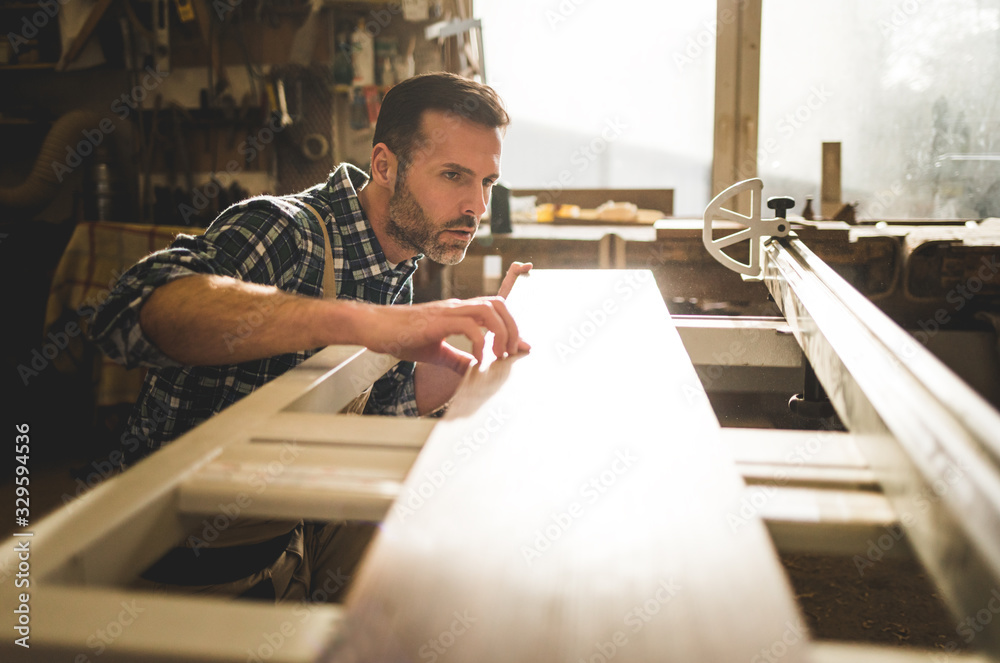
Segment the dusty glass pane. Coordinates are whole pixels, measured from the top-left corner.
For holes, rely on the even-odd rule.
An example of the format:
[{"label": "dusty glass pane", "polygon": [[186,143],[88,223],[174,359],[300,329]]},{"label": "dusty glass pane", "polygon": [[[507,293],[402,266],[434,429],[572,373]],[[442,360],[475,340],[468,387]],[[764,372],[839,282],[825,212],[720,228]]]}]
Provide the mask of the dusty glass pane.
[{"label": "dusty glass pane", "polygon": [[794,0],[765,0],[762,31],[760,124],[758,163],[766,195],[792,194],[801,204],[806,194],[819,201],[822,141],[842,142],[843,202],[859,202],[861,219],[978,218],[1000,214],[1000,151],[998,131],[1000,83],[1000,2],[996,0],[830,0],[806,3]]},{"label": "dusty glass pane", "polygon": [[483,21],[488,82],[506,99],[513,121],[504,144],[503,177],[515,188],[674,188],[676,213],[700,216],[708,201],[712,143],[716,33],[726,35],[731,26],[716,26],[716,0],[698,0],[682,3],[651,3],[640,0],[545,0],[475,0],[475,12]]}]

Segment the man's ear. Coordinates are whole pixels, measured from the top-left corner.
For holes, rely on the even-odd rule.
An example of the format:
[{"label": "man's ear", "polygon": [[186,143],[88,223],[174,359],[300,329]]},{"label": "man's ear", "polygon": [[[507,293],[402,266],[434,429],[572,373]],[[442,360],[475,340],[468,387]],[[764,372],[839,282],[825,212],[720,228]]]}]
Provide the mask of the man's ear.
[{"label": "man's ear", "polygon": [[379,186],[389,190],[391,194],[395,192],[396,178],[398,171],[398,160],[395,154],[383,143],[378,143],[373,147],[371,164],[372,164],[371,172],[373,182]]}]

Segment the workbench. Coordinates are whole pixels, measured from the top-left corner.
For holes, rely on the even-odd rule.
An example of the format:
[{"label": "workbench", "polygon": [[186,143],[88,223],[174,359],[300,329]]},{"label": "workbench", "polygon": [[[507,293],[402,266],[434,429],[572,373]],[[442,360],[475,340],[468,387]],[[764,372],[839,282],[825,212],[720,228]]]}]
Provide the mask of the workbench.
[{"label": "workbench", "polygon": [[[443,419],[399,419],[338,413],[396,360],[356,347],[329,347],[113,479],[108,480],[47,518],[16,533],[3,547],[0,570],[8,583],[18,571],[30,574],[30,588],[4,591],[0,604],[8,617],[28,605],[32,659],[126,661],[388,661],[392,660],[561,661],[910,661],[926,654],[813,641],[797,609],[774,548],[852,550],[896,523],[896,511],[880,490],[881,479],[849,433],[722,430],[651,274],[641,270],[539,270],[519,279],[508,300],[532,352],[498,361],[489,356],[469,371]],[[231,513],[235,503],[243,514],[272,518],[382,521],[343,606],[318,603],[289,605],[150,593],[135,588],[135,577],[192,532]],[[782,330],[734,323],[713,333],[754,343]],[[765,364],[801,350],[768,340],[755,359]],[[821,345],[801,315],[788,319],[796,338],[813,349]],[[980,567],[954,575],[966,589],[969,579],[992,577]],[[20,649],[9,636],[0,646],[5,661]],[[907,495],[905,484],[897,484],[892,499]],[[956,661],[993,659],[955,655]]]}]

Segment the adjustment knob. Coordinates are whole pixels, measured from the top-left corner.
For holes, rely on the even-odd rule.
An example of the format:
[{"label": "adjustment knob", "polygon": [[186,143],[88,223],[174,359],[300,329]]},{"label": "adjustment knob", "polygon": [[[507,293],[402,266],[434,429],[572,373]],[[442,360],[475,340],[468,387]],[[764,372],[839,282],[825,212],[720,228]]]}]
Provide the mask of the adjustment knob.
[{"label": "adjustment knob", "polygon": [[776,216],[784,219],[788,210],[794,207],[795,203],[794,199],[790,197],[770,197],[767,201],[767,207],[770,209],[775,210]]}]

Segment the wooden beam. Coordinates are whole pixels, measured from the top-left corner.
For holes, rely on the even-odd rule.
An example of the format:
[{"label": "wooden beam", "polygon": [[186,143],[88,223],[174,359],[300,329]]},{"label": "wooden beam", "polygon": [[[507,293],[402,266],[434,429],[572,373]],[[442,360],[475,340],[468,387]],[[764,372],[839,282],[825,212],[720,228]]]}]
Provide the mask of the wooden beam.
[{"label": "wooden beam", "polygon": [[[720,440],[718,424],[649,271],[536,271],[519,280],[507,302],[533,350],[525,356],[489,363],[468,375],[448,413],[435,428],[404,485],[405,499],[397,500],[367,556],[348,600],[348,622],[340,647],[330,655],[348,660],[417,660],[433,652],[443,661],[588,661],[600,656],[617,662],[663,660],[694,661],[746,661],[779,639],[796,614],[794,601],[761,520],[753,515],[735,532],[725,518],[745,494],[734,464]],[[801,644],[789,648],[784,661],[803,661]],[[725,623],[726,638],[711,637]]]},{"label": "wooden beam", "polygon": [[733,183],[757,176],[757,150],[761,19],[762,13],[761,0],[717,0],[717,26],[714,148],[712,168],[712,197]]}]

